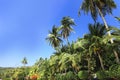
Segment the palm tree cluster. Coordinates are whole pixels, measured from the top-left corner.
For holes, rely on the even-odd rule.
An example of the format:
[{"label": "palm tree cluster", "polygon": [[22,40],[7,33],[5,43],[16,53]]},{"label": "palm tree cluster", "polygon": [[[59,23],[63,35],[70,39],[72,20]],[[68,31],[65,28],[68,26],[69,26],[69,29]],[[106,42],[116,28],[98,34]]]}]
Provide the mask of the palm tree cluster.
[{"label": "palm tree cluster", "polygon": [[[104,24],[96,23],[94,24],[89,24],[88,26],[89,32],[86,34],[85,34],[83,38],[78,38],[77,41],[66,44],[61,46],[58,51],[54,52],[54,54],[49,58],[51,59],[46,59],[40,58],[39,61],[36,62],[32,70],[33,75],[34,74],[38,74],[40,79],[41,80],[91,80],[95,77],[93,76],[96,75],[98,79],[103,80],[110,80],[114,78],[119,80],[120,73],[119,68],[120,70],[120,65],[116,63],[116,62],[115,58],[113,49],[114,50],[118,53],[120,53],[120,44],[119,46],[120,38],[120,29],[113,27],[109,26],[109,31],[111,31],[111,37],[110,37],[107,35],[108,29],[107,31]],[[114,39],[114,43],[112,43],[110,42],[110,38],[113,38]]]},{"label": "palm tree cluster", "polygon": [[[117,69],[116,67],[113,72],[115,71],[119,74],[116,75],[119,80],[119,76],[118,75],[120,74],[118,70],[120,65],[119,59],[120,55],[120,48],[119,44],[120,40],[119,33],[120,30],[118,28],[112,27],[108,25],[106,20],[105,17],[108,14],[112,15],[112,10],[117,7],[114,1],[115,0],[84,0],[80,8],[79,14],[81,10],[87,13],[91,12],[90,13],[92,17],[95,22],[94,24],[90,24],[88,25],[89,33],[85,34],[83,38],[79,38],[77,41],[70,43],[68,40],[69,33],[74,29],[70,28],[70,25],[75,25],[74,22],[70,22],[69,18],[65,17],[63,19],[61,22],[62,25],[56,30],[60,36],[58,37],[61,38],[66,39],[68,43],[64,45],[57,45],[59,46],[58,48],[59,50],[55,52],[53,56],[51,56],[50,60],[49,60],[51,64],[50,65],[51,69],[53,69],[53,72],[50,74],[53,74],[54,78],[58,75],[63,77],[65,75],[66,77],[69,72],[76,76],[74,79],[67,79],[70,80],[89,79],[90,80],[93,78],[93,74],[97,75],[99,79],[105,79],[115,77],[110,71],[111,71],[111,66],[116,65],[117,65]],[[104,24],[97,22],[97,18],[99,15],[102,19]],[[52,42],[51,44],[50,36],[48,36],[49,41],[51,45],[52,45],[57,42]],[[86,73],[87,76],[85,77],[84,73]],[[118,17],[114,17],[117,18],[119,21],[119,18]],[[56,43],[60,44],[59,41]],[[84,77],[82,76],[80,75],[84,75]],[[59,33],[60,30],[60,35]],[[112,74],[113,76],[110,75]],[[55,45],[54,47],[56,47]],[[56,78],[55,80],[57,80]],[[59,78],[58,80],[60,80]],[[67,80],[66,78],[65,80]],[[102,75],[103,74],[105,75]]]},{"label": "palm tree cluster", "polygon": [[[82,10],[86,13],[90,12],[92,17],[94,20],[95,22],[97,20],[98,14],[100,15],[105,25],[106,30],[110,30],[109,29],[108,25],[104,17],[106,14],[111,14],[112,16],[112,11],[115,7],[116,9],[116,5],[114,1],[115,0],[84,0],[81,6],[81,10]],[[119,60],[118,54],[114,49],[114,54],[116,58],[116,62],[119,64],[120,63]],[[108,36],[112,36],[111,35],[110,31],[107,32]],[[110,42],[113,43],[114,43],[113,39],[110,39]]]},{"label": "palm tree cluster", "polygon": [[47,38],[45,39],[49,41],[52,46],[56,49],[61,46],[62,38],[67,40],[68,43],[68,36],[70,36],[70,33],[73,31],[72,26],[76,25],[75,24],[73,19],[71,19],[68,15],[67,17],[63,17],[63,19],[61,21],[61,26],[59,27],[54,26],[56,25],[53,26],[52,31],[49,31],[49,34]]}]

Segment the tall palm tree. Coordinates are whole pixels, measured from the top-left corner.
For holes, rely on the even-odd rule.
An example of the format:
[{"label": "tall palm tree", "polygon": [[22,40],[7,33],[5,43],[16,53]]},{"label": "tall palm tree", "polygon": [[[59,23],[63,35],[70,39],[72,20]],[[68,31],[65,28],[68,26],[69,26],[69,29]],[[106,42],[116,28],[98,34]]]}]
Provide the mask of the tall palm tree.
[{"label": "tall palm tree", "polygon": [[[92,50],[89,52],[94,53],[95,55],[97,55],[98,58],[99,58],[100,63],[101,67],[104,70],[103,60],[101,55],[103,55],[101,54],[102,53],[102,50],[101,49],[103,48],[101,46],[104,46],[102,45],[103,43],[102,43],[102,37],[107,33],[107,30],[105,29],[105,26],[103,24],[95,23],[95,24],[89,24],[89,33],[85,35],[85,38],[88,39],[90,41],[89,50]],[[92,51],[92,52],[91,51]]]},{"label": "tall palm tree", "polygon": [[63,17],[61,21],[61,27],[60,28],[62,37],[67,40],[68,43],[68,35],[69,37],[72,30],[73,32],[73,30],[72,26],[75,25],[73,18],[72,20],[68,15],[67,17]]},{"label": "tall palm tree", "polygon": [[[90,12],[93,19],[96,21],[99,14],[102,18],[103,20],[104,18],[103,22],[105,20],[105,22],[106,24],[106,22],[105,18],[103,17],[107,14],[112,14],[112,10],[117,7],[116,6],[116,5],[114,1],[112,0],[84,0],[80,8],[80,10],[83,10],[86,14]],[[104,26],[108,27],[106,25]],[[80,14],[80,11],[79,12]]]},{"label": "tall palm tree", "polygon": [[[108,29],[109,30],[109,28],[106,21],[104,17],[106,14],[112,14],[112,10],[117,7],[116,6],[116,5],[114,1],[112,0],[84,0],[81,6],[81,11],[82,9],[85,13],[89,13],[90,12],[92,17],[94,20],[95,22],[97,20],[98,14],[100,15],[105,25],[107,31]],[[114,54],[116,58],[116,62],[119,63],[119,58],[117,53],[114,49],[113,52],[114,50]],[[108,31],[108,36],[112,36],[111,35],[110,31]],[[110,39],[110,42],[113,43],[114,43],[113,39]]]},{"label": "tall palm tree", "polygon": [[62,41],[61,37],[60,39],[61,35],[59,34],[58,33],[58,28],[54,25],[51,32],[50,30],[48,36],[46,39],[48,42],[49,40],[50,45],[51,45],[56,49],[59,45],[60,47],[60,45]]}]

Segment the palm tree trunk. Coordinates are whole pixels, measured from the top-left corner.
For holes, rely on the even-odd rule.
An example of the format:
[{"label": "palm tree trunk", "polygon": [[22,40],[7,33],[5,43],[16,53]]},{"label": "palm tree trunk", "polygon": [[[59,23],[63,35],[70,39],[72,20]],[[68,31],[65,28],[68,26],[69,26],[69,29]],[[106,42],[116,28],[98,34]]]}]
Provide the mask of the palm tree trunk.
[{"label": "palm tree trunk", "polygon": [[88,57],[87,61],[88,59],[88,71],[89,77],[88,75],[89,80],[91,80],[91,69],[90,60],[91,62],[90,57]]},{"label": "palm tree trunk", "polygon": [[88,58],[88,72],[90,72],[90,58]]},{"label": "palm tree trunk", "polygon": [[103,61],[101,55],[97,52],[100,62],[102,70],[106,70],[104,68]]},{"label": "palm tree trunk", "polygon": [[68,38],[66,38],[66,42],[70,47],[70,44]]},{"label": "palm tree trunk", "polygon": [[[109,28],[105,19],[102,12],[101,11],[98,7],[97,7],[100,15],[105,25],[107,31]],[[116,58],[116,63],[120,64],[118,54],[114,49],[113,51]],[[110,31],[107,32],[108,36],[112,36],[111,35]],[[114,43],[113,39],[110,39],[110,42],[113,43]]]}]

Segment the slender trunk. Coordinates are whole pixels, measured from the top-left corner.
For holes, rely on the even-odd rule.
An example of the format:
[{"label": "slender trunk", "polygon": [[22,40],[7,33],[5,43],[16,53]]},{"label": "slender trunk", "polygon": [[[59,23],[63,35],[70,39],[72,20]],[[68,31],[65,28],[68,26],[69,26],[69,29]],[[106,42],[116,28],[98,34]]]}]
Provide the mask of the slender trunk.
[{"label": "slender trunk", "polygon": [[90,69],[90,58],[88,58],[88,72],[92,71]]},{"label": "slender trunk", "polygon": [[104,68],[103,61],[101,55],[97,52],[99,59],[101,66],[102,70],[106,70]]},{"label": "slender trunk", "polygon": [[66,44],[70,45],[68,38],[66,38]]},{"label": "slender trunk", "polygon": [[[101,11],[98,7],[97,7],[100,15],[105,25],[107,31],[109,28],[105,19],[102,12]],[[120,64],[118,63],[120,63],[119,60],[118,54],[114,49],[113,51],[116,58],[116,63]],[[107,32],[108,36],[112,36],[111,35],[110,31]],[[113,43],[114,43],[113,39],[110,39],[110,42]]]},{"label": "slender trunk", "polygon": [[91,72],[90,61],[90,57],[86,60],[88,60],[88,75],[89,73],[88,79],[91,80]]}]

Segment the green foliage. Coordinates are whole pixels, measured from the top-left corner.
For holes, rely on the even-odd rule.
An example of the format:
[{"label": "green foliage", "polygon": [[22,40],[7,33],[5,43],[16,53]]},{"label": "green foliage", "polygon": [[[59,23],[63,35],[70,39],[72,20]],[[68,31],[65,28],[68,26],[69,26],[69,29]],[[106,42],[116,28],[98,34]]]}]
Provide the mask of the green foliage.
[{"label": "green foliage", "polygon": [[70,71],[66,73],[66,80],[77,80],[77,75],[75,74],[71,71]]},{"label": "green foliage", "polygon": [[79,71],[78,74],[79,79],[85,80],[88,79],[89,73],[88,75],[88,71],[84,71],[86,70],[82,71]]},{"label": "green foliage", "polygon": [[101,80],[103,80],[107,78],[108,77],[108,73],[106,71],[98,70],[100,71],[96,72],[97,78]]},{"label": "green foliage", "polygon": [[11,68],[7,67],[9,68],[0,68],[0,78],[4,80],[8,80],[7,79],[9,80],[14,73],[14,68]]},{"label": "green foliage", "polygon": [[[68,38],[70,35],[71,31],[73,31],[72,26],[75,25],[74,21],[69,16],[67,17],[63,17],[61,21],[61,25],[59,27],[53,26],[52,30],[49,33],[48,37],[45,39],[49,41],[49,42],[56,50],[52,56],[51,55],[49,59],[45,58],[47,59],[40,58],[33,66],[29,67],[25,67],[26,63],[27,65],[27,60],[25,56],[22,61],[24,67],[18,68],[6,69],[0,68],[0,77],[4,80],[8,80],[12,77],[13,80],[25,80],[25,77],[30,77],[30,78],[35,76],[39,80],[85,80],[92,79],[94,78],[94,74],[96,74],[96,77],[101,80],[110,80],[114,78],[115,79],[120,79],[120,65],[116,63],[114,53],[113,55],[114,49],[117,53],[120,53],[120,51],[120,29],[114,27],[110,27],[110,28],[106,30],[105,28],[107,24],[105,25],[99,23],[91,24],[88,25],[89,33],[85,34],[83,38],[78,38],[77,41],[73,42],[68,42]],[[90,12],[92,16],[92,17],[96,22],[99,13],[100,15],[104,20],[104,16],[108,13],[112,13],[112,9],[116,8],[116,6],[113,0],[84,0],[82,4],[81,9],[82,10],[86,13]],[[63,43],[61,42],[65,39],[66,39],[68,43],[64,44],[64,41]],[[110,44],[110,39],[114,39],[114,43]],[[106,35],[109,30],[111,34],[111,36]],[[120,57],[120,54],[118,54],[117,58],[118,57]],[[118,16],[115,18],[119,20]]]},{"label": "green foliage", "polygon": [[[80,38],[75,42],[69,43],[60,47],[58,51],[54,52],[60,54],[53,54],[49,59],[45,59],[41,58],[32,66],[30,68],[28,67],[15,68],[11,69],[6,69],[4,70],[0,69],[0,76],[5,80],[10,79],[12,75],[13,80],[17,79],[20,80],[25,79],[26,76],[30,77],[34,75],[37,75],[38,80],[78,80],[83,79],[81,80],[91,79],[93,78],[93,74],[96,74],[98,79],[103,80],[105,80],[109,78],[114,78],[119,79],[120,73],[120,65],[116,64],[115,63],[115,59],[114,54],[110,54],[113,53],[113,48],[115,48],[120,53],[119,39],[115,38],[117,36],[118,38],[118,33],[117,35],[115,34],[110,38],[114,37],[114,40],[117,41],[113,44],[110,43],[108,37],[106,37],[106,34],[103,28],[99,28],[98,27],[97,28],[98,24],[94,24],[96,25],[91,25],[91,31],[82,38]],[[113,29],[112,27],[113,33],[115,32],[117,33],[120,31],[116,29]],[[103,65],[104,69],[105,70],[101,70],[103,69],[101,65]],[[94,31],[95,32],[92,32],[92,28]],[[96,30],[98,31],[96,33],[95,29]],[[99,23],[99,27],[100,27],[100,25]],[[101,27],[105,27],[103,26],[101,26]],[[102,62],[100,61],[101,59],[102,61]],[[5,72],[5,73],[2,72],[6,71]]]},{"label": "green foliage", "polygon": [[115,77],[119,79],[120,77],[120,65],[114,64],[109,68],[109,77],[114,78]]}]

